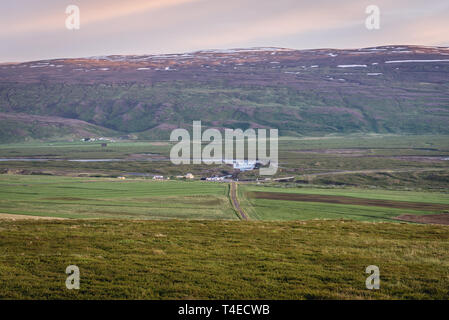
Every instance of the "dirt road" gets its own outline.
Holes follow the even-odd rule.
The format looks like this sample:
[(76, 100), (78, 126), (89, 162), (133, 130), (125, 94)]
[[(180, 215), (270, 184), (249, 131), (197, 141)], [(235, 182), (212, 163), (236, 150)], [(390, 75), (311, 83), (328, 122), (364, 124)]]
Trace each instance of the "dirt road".
[(235, 182), (231, 182), (230, 185), (230, 196), (232, 203), (234, 207), (237, 211), (242, 220), (249, 220), (248, 217), (241, 208), (237, 196), (237, 185)]

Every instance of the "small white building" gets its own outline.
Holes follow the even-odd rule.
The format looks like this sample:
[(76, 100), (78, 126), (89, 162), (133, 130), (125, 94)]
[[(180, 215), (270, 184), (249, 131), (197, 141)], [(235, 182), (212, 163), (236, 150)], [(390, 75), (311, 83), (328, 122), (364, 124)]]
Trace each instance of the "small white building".
[(209, 177), (205, 179), (207, 180), (205, 181), (224, 181), (225, 177)]
[(164, 176), (159, 175), (155, 175), (154, 177), (153, 175), (153, 180), (163, 180), (164, 178)]
[(234, 161), (233, 166), (234, 169), (237, 169), (241, 171), (245, 171), (254, 170), (256, 165), (256, 161), (242, 160), (244, 161)]
[(191, 173), (187, 173), (185, 176), (186, 179), (194, 179), (194, 175)]

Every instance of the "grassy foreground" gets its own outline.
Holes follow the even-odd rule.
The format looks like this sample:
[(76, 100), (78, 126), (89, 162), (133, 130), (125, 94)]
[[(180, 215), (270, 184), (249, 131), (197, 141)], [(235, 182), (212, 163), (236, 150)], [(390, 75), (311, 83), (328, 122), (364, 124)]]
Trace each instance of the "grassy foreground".
[[(449, 228), (443, 226), (339, 221), (278, 222), (206, 221), (174, 221), (90, 220), (42, 221), (0, 221), (0, 298), (15, 299), (92, 299), (96, 298), (129, 299), (332, 299), (449, 299)], [(65, 289), (65, 267), (73, 264), (80, 268), (82, 286), (78, 291)], [(370, 291), (365, 288), (365, 267), (376, 264), (380, 269), (381, 290)]]

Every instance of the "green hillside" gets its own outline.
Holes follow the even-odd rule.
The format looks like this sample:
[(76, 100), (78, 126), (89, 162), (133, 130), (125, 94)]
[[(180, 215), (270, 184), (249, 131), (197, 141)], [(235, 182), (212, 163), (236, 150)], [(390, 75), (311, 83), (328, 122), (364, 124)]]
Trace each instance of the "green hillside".
[[(301, 51), (297, 50), (278, 51), (276, 55), (262, 51), (249, 55), (245, 52), (231, 53), (198, 53), (186, 60), (182, 57), (121, 57), (97, 59), (69, 59), (49, 60), (36, 69), (32, 62), (0, 68), (0, 112), (12, 116), (19, 114), (59, 117), (68, 121), (79, 120), (110, 130), (109, 135), (125, 135), (145, 139), (166, 139), (175, 127), (189, 128), (194, 120), (202, 120), (204, 127), (231, 128), (278, 128), (282, 136), (319, 135), (335, 133), (449, 134), (449, 63), (439, 58), (448, 50), (410, 46), (406, 52), (398, 52), (387, 46), (380, 51), (334, 50)], [(59, 127), (44, 125), (38, 121), (12, 120), (0, 117), (0, 142), (21, 141), (29, 139), (47, 139), (64, 136), (77, 136), (80, 124), (73, 126), (63, 124)]]

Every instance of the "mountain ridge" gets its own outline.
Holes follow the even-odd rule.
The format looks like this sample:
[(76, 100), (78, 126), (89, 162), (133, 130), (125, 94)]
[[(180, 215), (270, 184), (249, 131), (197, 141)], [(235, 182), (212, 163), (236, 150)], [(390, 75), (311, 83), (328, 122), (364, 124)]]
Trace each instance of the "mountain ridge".
[[(428, 133), (449, 134), (449, 47), (437, 47), (396, 45), (353, 49), (317, 49), (299, 50), (284, 48), (251, 48), (220, 50), (204, 50), (187, 53), (156, 55), (116, 55), (69, 59), (53, 59), (5, 65), (0, 65), (0, 112), (5, 113), (55, 117), (80, 120), (119, 135), (137, 133), (137, 137), (145, 139), (167, 138), (172, 127), (190, 127), (193, 120), (202, 120), (206, 127), (279, 128), (281, 135), (309, 135), (358, 132), (423, 134)], [(0, 135), (0, 141), (8, 140), (3, 131)]]

